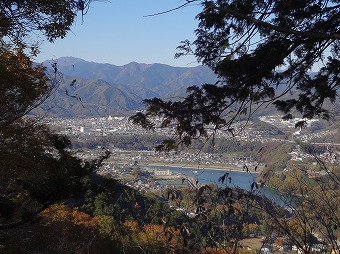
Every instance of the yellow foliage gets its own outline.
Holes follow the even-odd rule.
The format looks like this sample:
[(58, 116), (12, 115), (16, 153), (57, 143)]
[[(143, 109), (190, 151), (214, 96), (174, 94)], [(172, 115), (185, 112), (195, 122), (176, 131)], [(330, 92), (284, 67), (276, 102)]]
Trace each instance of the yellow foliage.
[(257, 251), (242, 249), (237, 249), (235, 253), (232, 249), (219, 248), (215, 247), (216, 248), (207, 248), (197, 253), (199, 254), (203, 253), (216, 254), (232, 254), (230, 253), (239, 254), (255, 254), (256, 252)]
[(130, 241), (137, 243), (134, 245), (152, 246), (156, 246), (160, 247), (162, 246), (167, 249), (171, 246), (179, 249), (183, 245), (181, 241), (180, 231), (175, 229), (171, 227), (166, 227), (166, 229), (163, 225), (155, 224), (147, 224), (143, 226), (138, 225), (137, 221), (125, 221), (124, 226), (132, 232), (129, 235)]
[(122, 241), (125, 245), (132, 246), (143, 246), (143, 248), (152, 249), (167, 250), (168, 253), (172, 253), (176, 249), (182, 249), (183, 244), (180, 231), (170, 227), (164, 227), (163, 225), (153, 224), (140, 225), (135, 221), (125, 221), (122, 225), (117, 225), (112, 216), (101, 216), (91, 217), (90, 215), (80, 211), (76, 208), (73, 209), (68, 207), (63, 204), (55, 204), (45, 210), (42, 214), (44, 217), (53, 222), (59, 222), (63, 221), (90, 228), (96, 228), (104, 235), (111, 237), (111, 239)]
[(77, 225), (82, 225), (86, 227), (93, 227), (97, 226), (98, 222), (96, 218), (94, 218), (87, 214), (82, 212), (79, 212), (78, 209), (74, 209), (71, 214), (72, 217), (71, 222), (72, 222)]
[(138, 228), (139, 227), (137, 222), (135, 221), (125, 221), (124, 224), (126, 227), (133, 231), (136, 231)]
[(43, 211), (42, 214), (44, 217), (49, 219), (52, 221), (61, 221), (70, 220), (71, 218), (71, 208), (68, 207), (63, 204), (56, 204), (52, 205)]
[(254, 233), (258, 227), (258, 225), (254, 223), (249, 223), (251, 224), (248, 224), (249, 229), (251, 233)]
[(230, 253), (225, 250), (226, 249), (220, 248), (208, 248), (204, 249), (205, 250), (199, 252), (199, 254), (201, 253), (204, 254), (202, 253), (217, 254), (228, 254)]
[(92, 217), (84, 212), (80, 212), (77, 208), (73, 209), (72, 209), (68, 207), (63, 204), (54, 204), (42, 212), (42, 215), (46, 218), (53, 222), (56, 221), (67, 221), (71, 222), (76, 225), (81, 225), (87, 227), (93, 227), (97, 226), (97, 219)]

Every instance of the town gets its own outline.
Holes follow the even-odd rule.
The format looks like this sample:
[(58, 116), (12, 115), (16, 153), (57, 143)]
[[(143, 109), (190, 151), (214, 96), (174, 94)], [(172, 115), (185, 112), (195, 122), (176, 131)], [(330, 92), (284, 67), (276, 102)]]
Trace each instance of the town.
[[(54, 127), (54, 129), (64, 134), (97, 136), (120, 135), (143, 135), (151, 132), (137, 125), (135, 125), (130, 122), (128, 117), (118, 116), (107, 116), (109, 117), (87, 118), (43, 118), (44, 123)], [(330, 134), (329, 131), (322, 131), (315, 133), (304, 134), (302, 129), (296, 131), (295, 126), (296, 123), (302, 120), (306, 121), (307, 128), (311, 126), (314, 122), (318, 122), (318, 119), (311, 119), (313, 120), (296, 118), (293, 120), (283, 120), (281, 116), (277, 115), (272, 116), (264, 116), (257, 118), (261, 121), (269, 124), (278, 128), (287, 128), (291, 130), (292, 136), (297, 139), (306, 142), (314, 138), (326, 136)], [(264, 142), (269, 141), (287, 141), (287, 139), (281, 139), (263, 130), (255, 130), (247, 121), (241, 121), (234, 124), (233, 126), (236, 139), (247, 141), (249, 142), (256, 141)], [(156, 128), (152, 133), (155, 135), (172, 135), (173, 131), (169, 128)], [(220, 130), (216, 130), (216, 137), (230, 138), (232, 135), (226, 131)], [(160, 119), (155, 118), (155, 125), (160, 122)]]
[[(85, 159), (92, 158), (101, 154), (105, 150), (109, 150), (111, 154), (111, 158), (104, 164), (99, 173), (111, 175), (114, 179), (120, 179), (126, 184), (140, 190), (160, 190), (169, 184), (173, 185), (176, 178), (176, 185), (184, 175), (175, 174), (169, 170), (162, 172), (157, 168), (150, 171), (150, 166), (158, 166), (203, 168), (222, 169), (234, 170), (243, 172), (247, 171), (259, 173), (265, 167), (265, 163), (239, 153), (216, 153), (199, 150), (192, 150), (174, 151), (163, 153), (156, 152), (152, 146), (148, 150), (132, 149), (122, 149), (116, 146), (112, 143), (108, 143), (104, 147), (98, 146), (93, 149), (86, 149), (83, 147), (77, 151), (78, 156)], [(156, 128), (151, 132), (131, 123), (127, 117), (119, 116), (107, 116), (109, 117), (91, 118), (48, 118), (44, 119), (45, 123), (58, 132), (72, 137), (76, 141), (85, 139), (96, 140), (94, 139), (116, 136), (137, 136), (141, 135), (165, 136), (169, 136), (173, 135), (173, 131), (168, 128)], [(288, 121), (282, 120), (281, 116), (265, 116), (259, 117), (259, 120), (276, 128), (284, 129), (290, 135), (285, 135), (266, 129), (255, 129), (251, 123), (239, 122), (233, 127), (240, 133), (233, 138), (227, 131), (218, 130), (215, 137), (225, 139), (235, 139), (244, 142), (258, 142), (263, 143), (267, 142), (288, 143), (295, 144), (295, 148), (289, 153), (292, 161), (300, 162), (312, 159), (312, 155), (304, 152), (296, 142), (306, 143), (316, 137), (324, 137), (328, 135), (334, 134), (337, 130), (330, 131), (326, 130), (321, 130), (317, 132), (308, 132), (301, 129), (297, 131), (294, 127), (296, 122), (303, 119), (298, 119)], [(330, 152), (326, 149), (320, 156), (321, 159), (333, 163), (340, 163), (339, 150)], [(307, 129), (319, 120), (306, 120)], [(338, 144), (327, 144), (331, 146), (340, 147)], [(161, 122), (157, 118), (155, 122)], [(164, 184), (161, 185), (158, 180)]]

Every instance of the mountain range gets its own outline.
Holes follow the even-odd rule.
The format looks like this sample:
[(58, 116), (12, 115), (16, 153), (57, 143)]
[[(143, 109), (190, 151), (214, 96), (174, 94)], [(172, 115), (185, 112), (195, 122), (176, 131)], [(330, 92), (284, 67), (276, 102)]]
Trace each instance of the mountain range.
[(52, 64), (56, 64), (58, 81), (58, 86), (52, 96), (42, 105), (37, 109), (36, 114), (43, 114), (47, 116), (60, 117), (85, 117), (115, 115), (128, 113), (143, 108), (142, 101), (149, 98), (158, 97), (167, 99), (184, 95), (186, 88), (193, 85), (199, 86), (205, 83), (214, 83), (217, 79), (216, 75), (207, 67), (203, 66), (191, 67), (174, 67), (162, 64), (143, 64), (134, 62), (121, 66), (86, 61), (82, 59), (71, 57), (62, 57), (55, 60), (46, 61), (42, 63), (47, 69), (48, 73), (53, 73), (53, 69)]

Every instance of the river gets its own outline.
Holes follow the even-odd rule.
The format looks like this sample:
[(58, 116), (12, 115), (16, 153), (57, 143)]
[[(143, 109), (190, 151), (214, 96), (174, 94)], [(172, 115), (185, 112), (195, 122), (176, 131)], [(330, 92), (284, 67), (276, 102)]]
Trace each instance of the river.
[[(167, 169), (171, 170), (173, 172), (179, 173), (198, 180), (200, 184), (215, 183), (222, 187), (227, 184), (229, 187), (233, 187), (237, 186), (243, 189), (250, 190), (252, 182), (256, 181), (256, 176), (257, 178), (258, 173), (253, 173), (242, 171), (237, 171), (214, 169), (209, 169), (199, 168), (201, 169), (193, 168), (173, 167), (163, 166), (152, 167), (152, 168)], [(227, 173), (229, 178), (230, 176), (231, 182), (229, 182), (229, 179), (225, 179), (223, 184), (218, 181), (220, 177)]]
[[(256, 178), (258, 174), (257, 172), (236, 171), (225, 169), (226, 170), (218, 169), (190, 168), (163, 166), (146, 166), (149, 168), (165, 169), (169, 169), (170, 171), (185, 175), (189, 177), (194, 178), (198, 180), (200, 184), (216, 183), (219, 187), (223, 187), (227, 185), (229, 187), (239, 187), (246, 190), (251, 191), (251, 183), (256, 182)], [(263, 187), (258, 190), (258, 193), (264, 195), (278, 204), (285, 207), (287, 206), (282, 200), (282, 195), (278, 191), (265, 187)], [(228, 175), (223, 183), (219, 182), (220, 177), (226, 174), (227, 172)]]

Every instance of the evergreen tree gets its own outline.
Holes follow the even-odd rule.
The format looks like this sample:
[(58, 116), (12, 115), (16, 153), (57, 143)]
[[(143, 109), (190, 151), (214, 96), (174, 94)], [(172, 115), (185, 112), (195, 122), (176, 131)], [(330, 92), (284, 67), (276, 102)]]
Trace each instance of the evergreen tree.
[[(207, 84), (189, 87), (185, 99), (178, 101), (164, 101), (158, 98), (145, 100), (147, 110), (145, 114), (139, 113), (132, 117), (132, 121), (137, 122), (147, 128), (154, 128), (153, 124), (149, 117), (157, 115), (163, 117), (162, 126), (169, 126), (175, 123), (177, 135), (176, 140), (166, 140), (159, 149), (172, 149), (179, 143), (190, 145), (192, 139), (208, 135), (207, 128), (225, 130), (234, 134), (231, 124), (242, 114), (252, 115), (260, 106), (274, 104), (276, 108), (284, 113), (284, 118), (288, 119), (293, 117), (293, 112), (297, 112), (306, 118), (321, 117), (326, 119), (330, 117), (330, 113), (324, 105), (328, 102), (334, 103), (338, 99), (340, 65), (339, 56), (339, 43), (340, 35), (339, 31), (340, 5), (338, 0), (326, 1), (314, 0), (310, 1), (260, 0), (225, 0), (207, 1), (193, 0), (186, 3), (198, 2), (202, 4), (202, 10), (197, 16), (199, 23), (198, 27), (195, 31), (197, 38), (194, 42), (185, 41), (178, 47), (180, 51), (177, 57), (187, 54), (194, 54), (199, 62), (210, 67), (218, 76), (219, 80), (214, 84)], [(317, 73), (310, 74), (317, 68)]]

